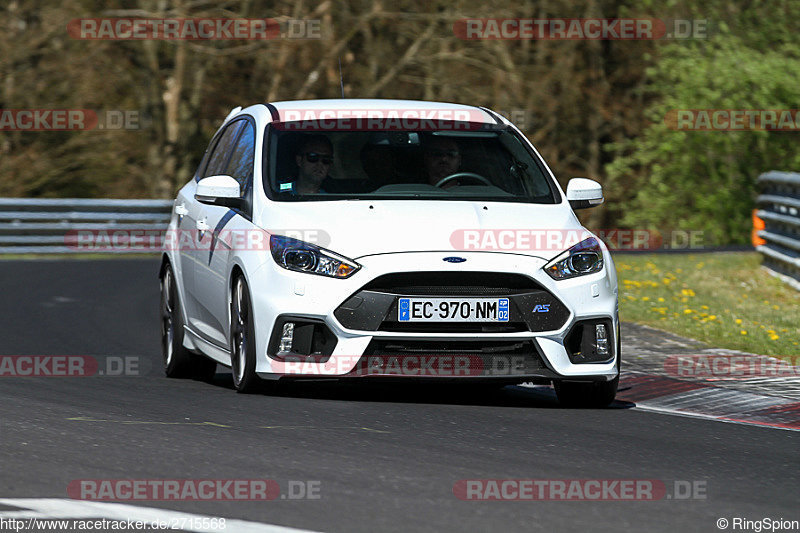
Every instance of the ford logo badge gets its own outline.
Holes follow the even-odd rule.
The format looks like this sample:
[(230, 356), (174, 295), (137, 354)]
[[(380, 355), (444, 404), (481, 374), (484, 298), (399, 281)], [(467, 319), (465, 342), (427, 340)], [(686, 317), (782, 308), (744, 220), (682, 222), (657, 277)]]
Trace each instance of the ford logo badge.
[(442, 260), (451, 263), (461, 263), (466, 261), (466, 259), (461, 257), (446, 257)]

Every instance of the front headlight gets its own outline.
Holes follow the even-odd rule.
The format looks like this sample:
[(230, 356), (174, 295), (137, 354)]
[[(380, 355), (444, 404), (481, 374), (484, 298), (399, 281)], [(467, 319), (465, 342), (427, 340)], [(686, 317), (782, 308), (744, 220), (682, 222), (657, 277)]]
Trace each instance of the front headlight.
[(295, 239), (278, 235), (270, 235), (270, 249), (273, 257), (277, 264), (286, 269), (337, 278), (347, 278), (361, 268), (357, 263), (344, 257), (314, 245)]
[(603, 257), (602, 250), (599, 243), (595, 238), (591, 237), (582, 241), (558, 256), (547, 264), (544, 269), (554, 280), (561, 280), (598, 272), (603, 269)]

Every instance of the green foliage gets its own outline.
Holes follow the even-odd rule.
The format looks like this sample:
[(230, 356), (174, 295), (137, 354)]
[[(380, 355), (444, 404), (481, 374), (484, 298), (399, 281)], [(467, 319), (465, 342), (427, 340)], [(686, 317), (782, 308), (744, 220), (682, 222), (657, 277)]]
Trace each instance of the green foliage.
[[(800, 170), (799, 132), (755, 131), (679, 131), (667, 124), (666, 117), (680, 109), (800, 109), (800, 56), (797, 48), (789, 43), (795, 38), (789, 23), (800, 15), (800, 9), (792, 4), (755, 2), (752, 8), (732, 15), (721, 8), (716, 11), (718, 17), (727, 16), (732, 21), (716, 20), (716, 34), (707, 40), (677, 41), (664, 47), (656, 64), (646, 71), (649, 81), (647, 93), (656, 98), (644, 113), (651, 122), (639, 136), (608, 147), (617, 157), (605, 167), (611, 187), (627, 191), (628, 200), (621, 222), (623, 226), (665, 229), (703, 230), (707, 244), (748, 243), (751, 226), (750, 212), (754, 206), (757, 175), (768, 170)], [(754, 19), (758, 21), (757, 29), (752, 28)]]

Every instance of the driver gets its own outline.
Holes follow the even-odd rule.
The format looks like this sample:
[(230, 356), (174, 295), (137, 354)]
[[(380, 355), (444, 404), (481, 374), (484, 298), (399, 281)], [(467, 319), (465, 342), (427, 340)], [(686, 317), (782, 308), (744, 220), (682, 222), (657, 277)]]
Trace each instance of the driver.
[(324, 186), (327, 180), (331, 179), (328, 174), (333, 162), (333, 145), (326, 135), (309, 135), (302, 140), (295, 158), (298, 169), (296, 184), (295, 188), (296, 194), (310, 194), (325, 193)]
[[(461, 164), (461, 157), (459, 147), (455, 140), (445, 137), (432, 137), (425, 147), (424, 158), (424, 164), (427, 176), (428, 183), (434, 185), (446, 177), (458, 172)], [(452, 180), (442, 186), (448, 188), (458, 185), (457, 180)]]

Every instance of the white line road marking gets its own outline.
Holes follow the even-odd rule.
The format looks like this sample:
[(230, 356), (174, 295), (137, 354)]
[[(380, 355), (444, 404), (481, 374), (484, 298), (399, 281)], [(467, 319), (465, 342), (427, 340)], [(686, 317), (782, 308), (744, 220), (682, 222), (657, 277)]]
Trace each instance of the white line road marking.
[(758, 421), (738, 420), (732, 420), (713, 415), (709, 415), (649, 405), (645, 405), (637, 404), (635, 408), (637, 410), (680, 416), (691, 418), (703, 419), (716, 421), (726, 423), (759, 427), (770, 429), (775, 429), (789, 431), (800, 431), (798, 428), (779, 426), (768, 422), (760, 423)]
[[(791, 427), (778, 421), (737, 419), (738, 416), (746, 416), (749, 412), (768, 407), (794, 404), (794, 400), (783, 398), (761, 396), (747, 392), (709, 387), (708, 389), (701, 389), (670, 394), (648, 400), (636, 401), (634, 409), (662, 414), (715, 421), (719, 422), (798, 432), (800, 428)], [(739, 404), (745, 411), (737, 411), (731, 408), (711, 409), (715, 412), (702, 413), (682, 408), (683, 403), (696, 403), (696, 396), (707, 396), (711, 399), (723, 397), (726, 406), (730, 407)], [(546, 393), (553, 397), (554, 393), (549, 386), (537, 385), (530, 383), (524, 383), (517, 386), (526, 388), (535, 392)], [(715, 408), (719, 403), (715, 404), (709, 400), (708, 405)]]
[[(103, 519), (120, 521), (167, 522), (184, 520), (188, 525), (193, 519), (212, 518), (223, 518), (126, 504), (47, 498), (0, 498), (0, 504), (27, 509), (23, 510), (0, 511), (0, 518), (10, 518), (23, 519), (27, 518), (48, 519)], [(314, 533), (313, 531), (256, 522), (225, 518), (225, 528), (215, 527), (184, 527), (182, 531), (221, 533), (225, 531), (232, 531), (246, 533)]]

